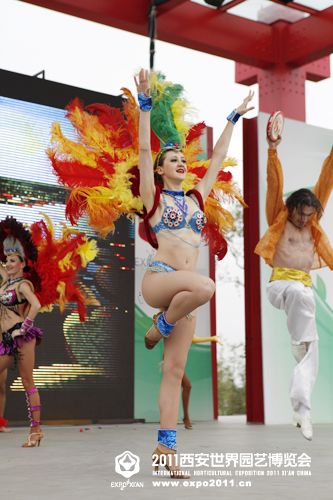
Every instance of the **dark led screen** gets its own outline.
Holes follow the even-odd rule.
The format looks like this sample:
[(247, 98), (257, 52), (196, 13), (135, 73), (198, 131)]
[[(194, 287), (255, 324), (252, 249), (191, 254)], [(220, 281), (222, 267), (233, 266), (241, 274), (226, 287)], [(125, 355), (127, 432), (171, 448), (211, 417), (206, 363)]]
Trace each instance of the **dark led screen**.
[[(70, 304), (63, 315), (57, 306), (49, 313), (39, 314), (35, 323), (44, 330), (44, 340), (36, 349), (36, 359), (34, 377), (42, 399), (42, 421), (68, 421), (72, 420), (101, 421), (127, 420), (133, 418), (133, 378), (134, 286), (134, 232), (131, 222), (124, 218), (117, 223), (115, 233), (103, 240), (82, 219), (78, 228), (97, 240), (99, 251), (97, 258), (80, 273), (79, 281), (89, 299), (87, 323), (79, 323), (75, 304)], [(41, 218), (43, 212), (51, 217), (57, 232), (65, 220), (64, 214), (65, 210), (66, 190), (60, 186), (52, 172), (50, 163), (45, 152), (49, 144), (51, 122), (59, 121), (64, 134), (75, 140), (75, 133), (65, 115), (64, 107), (73, 97), (78, 97), (88, 104), (94, 102), (104, 102), (117, 106), (121, 105), (120, 98), (76, 88), (0, 70), (0, 220), (11, 214), (22, 222), (29, 224)], [(26, 420), (26, 413), (23, 389), (17, 368), (8, 370), (7, 404), (6, 417), (13, 421), (21, 422)]]

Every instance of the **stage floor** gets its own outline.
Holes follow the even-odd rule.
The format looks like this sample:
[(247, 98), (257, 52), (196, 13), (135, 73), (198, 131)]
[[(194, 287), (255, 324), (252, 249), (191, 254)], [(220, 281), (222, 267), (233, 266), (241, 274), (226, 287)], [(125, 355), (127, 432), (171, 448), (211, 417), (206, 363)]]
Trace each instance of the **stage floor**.
[[(333, 499), (332, 458), (332, 439), (333, 425), (315, 425), (313, 442), (306, 441), (294, 426), (281, 425), (267, 426), (223, 421), (194, 423), (193, 430), (185, 430), (179, 424), (178, 441), (178, 453), (188, 453), (188, 460), (201, 460), (207, 465), (191, 468), (192, 476), (187, 482), (174, 480), (164, 477), (152, 477), (150, 456), (155, 444), (157, 424), (132, 424), (128, 425), (92, 426), (80, 432), (80, 427), (62, 427), (44, 426), (45, 438), (39, 448), (25, 449), (19, 447), (26, 437), (27, 429), (15, 428), (9, 434), (0, 434), (1, 457), (0, 461), (1, 497), (16, 500), (50, 500), (159, 499), (175, 499), (210, 498), (258, 500), (293, 500), (297, 498), (323, 500)], [(128, 479), (115, 472), (115, 457), (127, 450), (140, 457), (139, 471)], [(311, 467), (300, 467), (300, 460), (307, 460), (306, 455), (311, 459)], [(216, 454), (214, 460), (221, 460), (224, 466), (211, 466), (212, 454)], [(226, 458), (236, 460), (235, 466), (226, 462)], [(194, 475), (199, 470), (209, 474), (204, 476)], [(125, 460), (121, 470), (126, 470), (129, 462)], [(256, 465), (251, 466), (249, 460), (256, 460)], [(267, 460), (275, 460), (275, 464), (269, 464)], [(247, 460), (240, 466), (239, 459)], [(218, 471), (221, 475), (210, 475)]]

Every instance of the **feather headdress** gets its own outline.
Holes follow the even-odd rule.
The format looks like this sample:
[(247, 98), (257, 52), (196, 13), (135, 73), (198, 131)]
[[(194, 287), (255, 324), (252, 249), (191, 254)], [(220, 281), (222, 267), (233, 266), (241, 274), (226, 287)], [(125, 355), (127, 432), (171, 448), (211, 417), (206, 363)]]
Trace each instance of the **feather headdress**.
[(56, 237), (52, 223), (48, 216), (44, 215), (44, 220), (37, 221), (28, 228), (12, 217), (8, 217), (0, 222), (0, 259), (3, 260), (8, 253), (7, 241), (14, 241), (16, 246), (22, 250), (20, 255), (26, 262), (25, 277), (33, 283), (36, 293), (43, 310), (49, 310), (55, 304), (59, 305), (62, 313), (67, 302), (76, 302), (81, 321), (85, 320), (85, 297), (76, 281), (77, 273), (96, 257), (97, 251), (95, 240), (88, 240), (86, 235), (63, 225), (61, 236)]
[[(123, 88), (124, 103), (121, 110), (102, 104), (85, 106), (76, 98), (67, 107), (67, 115), (78, 135), (78, 142), (73, 142), (64, 136), (58, 123), (53, 124), (51, 136), (51, 146), (48, 153), (59, 182), (70, 189), (66, 207), (66, 214), (71, 223), (75, 224), (83, 214), (87, 214), (89, 224), (103, 236), (114, 230), (114, 223), (123, 213), (132, 219), (135, 214), (143, 215), (144, 209), (139, 193), (138, 144), (139, 109), (133, 96), (128, 89)], [(209, 165), (209, 160), (200, 160), (203, 150), (200, 137), (207, 126), (202, 122), (192, 126), (186, 119), (189, 106), (183, 95), (184, 91), (183, 87), (169, 82), (160, 73), (152, 73), (151, 78), (151, 93), (153, 104), (151, 115), (151, 147), (154, 160), (165, 143), (171, 142), (179, 144), (185, 156), (187, 164), (187, 173), (183, 185), (185, 191), (193, 189), (198, 181), (204, 176)], [(220, 205), (224, 196), (235, 199), (245, 205), (234, 183), (230, 172), (224, 172), (224, 168), (235, 165), (236, 161), (230, 157), (223, 162), (218, 178), (205, 204), (207, 223), (203, 231), (203, 236), (211, 245), (219, 260), (225, 256), (227, 245), (223, 234), (233, 227), (233, 216)]]

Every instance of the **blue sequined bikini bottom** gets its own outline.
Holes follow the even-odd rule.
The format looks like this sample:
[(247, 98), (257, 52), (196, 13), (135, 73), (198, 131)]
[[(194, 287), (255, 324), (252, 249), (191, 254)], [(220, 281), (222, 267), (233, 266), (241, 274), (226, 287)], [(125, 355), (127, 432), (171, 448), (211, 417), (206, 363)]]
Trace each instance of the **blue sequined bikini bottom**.
[(177, 270), (163, 262), (155, 260), (149, 260), (145, 269), (154, 272), (172, 272)]

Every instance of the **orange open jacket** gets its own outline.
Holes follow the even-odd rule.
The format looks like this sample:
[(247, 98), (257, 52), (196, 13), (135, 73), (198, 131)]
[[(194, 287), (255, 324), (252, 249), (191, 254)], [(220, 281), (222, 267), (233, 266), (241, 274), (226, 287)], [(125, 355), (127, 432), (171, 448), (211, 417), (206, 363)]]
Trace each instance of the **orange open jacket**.
[[(281, 164), (276, 149), (268, 149), (267, 177), (266, 216), (269, 227), (268, 229), (255, 248), (255, 252), (265, 259), (266, 263), (272, 266), (273, 259), (277, 245), (282, 235), (288, 216), (288, 211), (283, 200), (283, 174)], [(315, 255), (312, 269), (323, 267), (327, 265), (331, 269), (333, 269), (333, 249), (324, 231), (318, 221), (317, 216), (314, 216), (310, 223), (315, 247)], [(314, 193), (320, 201), (324, 210), (333, 186), (333, 147), (330, 154), (324, 161), (319, 178), (313, 190)]]

